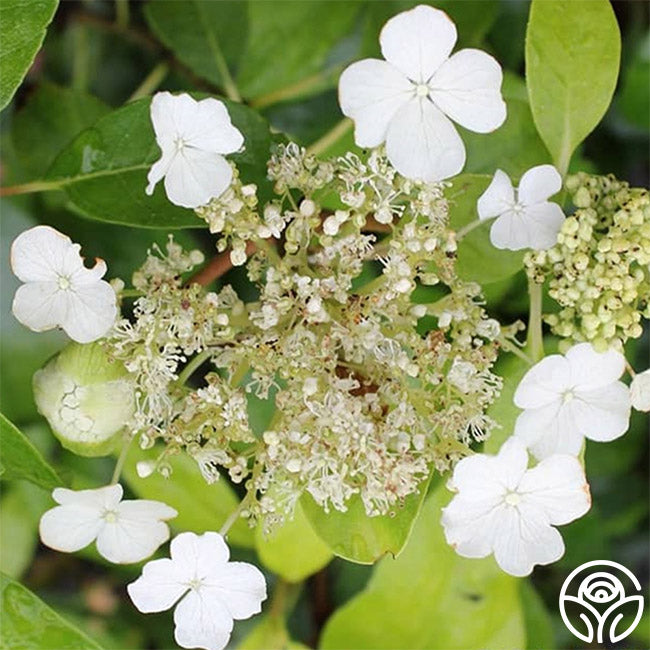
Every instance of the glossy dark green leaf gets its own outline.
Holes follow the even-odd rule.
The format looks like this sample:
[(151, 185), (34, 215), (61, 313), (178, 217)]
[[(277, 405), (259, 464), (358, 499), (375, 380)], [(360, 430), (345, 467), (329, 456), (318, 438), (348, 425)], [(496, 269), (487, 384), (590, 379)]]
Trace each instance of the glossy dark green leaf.
[(572, 0), (532, 0), (526, 39), (526, 76), (532, 113), (539, 132), (552, 155), (555, 164), (562, 174), (566, 173), (571, 156), (575, 149), (598, 124), (609, 106), (618, 78), (621, 44), (618, 24), (609, 0), (591, 0), (588, 5)]
[(101, 650), (100, 646), (92, 639), (69, 623), (24, 586), (0, 573), (0, 626), (2, 637), (0, 641), (0, 647), (7, 650)]
[[(459, 276), (464, 279), (485, 283), (498, 281), (514, 274), (523, 267), (523, 251), (515, 252), (497, 249), (492, 244), (489, 236), (492, 220), (488, 220), (463, 236), (459, 242), (457, 269)], [(450, 205), (450, 225), (457, 231), (478, 219), (476, 204), (478, 199), (490, 183), (491, 176), (475, 174), (462, 174), (452, 179), (453, 186), (446, 192)]]
[(440, 522), (441, 507), (449, 501), (450, 494), (442, 484), (425, 502), (407, 546), (397, 559), (385, 558), (378, 564), (366, 588), (334, 613), (325, 626), (319, 647), (323, 650), (363, 649), (382, 650), (405, 648), (416, 650), (461, 650), (484, 648), (522, 648), (525, 643), (524, 623), (518, 596), (517, 580), (501, 571), (492, 558), (478, 560), (461, 558), (446, 543)]
[[(61, 186), (66, 193), (72, 209), (88, 217), (102, 221), (152, 228), (177, 228), (200, 227), (204, 224), (192, 211), (175, 206), (166, 197), (163, 184), (159, 183), (152, 197), (145, 194), (147, 172), (152, 164), (160, 157), (149, 115), (150, 98), (143, 98), (119, 108), (102, 118), (92, 127), (84, 131), (57, 157), (46, 177)], [(262, 192), (267, 191), (266, 164), (271, 143), (270, 134), (266, 122), (252, 110), (242, 105), (224, 100), (233, 122), (245, 136), (245, 151), (228, 157), (236, 163), (244, 181), (257, 183)]]
[(348, 501), (348, 510), (344, 512), (333, 510), (327, 513), (306, 493), (301, 500), (301, 505), (315, 532), (329, 547), (334, 554), (345, 559), (362, 564), (372, 564), (385, 555), (398, 556), (408, 540), (426, 494), (428, 482), (424, 483), (419, 492), (406, 497), (403, 507), (396, 507), (393, 513), (383, 516), (369, 517), (360, 498), (355, 496)]
[(58, 0), (3, 0), (1, 9), (2, 15), (0, 22), (0, 109), (4, 108), (9, 102), (28, 71), (44, 39), (47, 27), (51, 21), (58, 5)]
[(1, 451), (0, 464), (2, 479), (24, 479), (49, 490), (62, 484), (61, 480), (26, 436), (2, 414), (0, 414), (0, 447)]

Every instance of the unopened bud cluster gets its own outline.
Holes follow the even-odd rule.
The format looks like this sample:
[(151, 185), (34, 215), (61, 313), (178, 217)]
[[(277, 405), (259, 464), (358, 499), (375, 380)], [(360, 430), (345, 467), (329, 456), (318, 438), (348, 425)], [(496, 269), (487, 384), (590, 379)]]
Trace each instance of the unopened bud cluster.
[(610, 176), (596, 176), (580, 173), (566, 179), (566, 187), (576, 208), (575, 213), (566, 219), (558, 236), (557, 244), (548, 250), (531, 252), (525, 258), (528, 276), (539, 283), (549, 280), (549, 295), (559, 303), (561, 310), (545, 317), (553, 332), (566, 339), (567, 346), (572, 341), (589, 341), (599, 350), (624, 343), (628, 338), (638, 338), (642, 333), (641, 319), (650, 317), (650, 197), (647, 190), (635, 188)]

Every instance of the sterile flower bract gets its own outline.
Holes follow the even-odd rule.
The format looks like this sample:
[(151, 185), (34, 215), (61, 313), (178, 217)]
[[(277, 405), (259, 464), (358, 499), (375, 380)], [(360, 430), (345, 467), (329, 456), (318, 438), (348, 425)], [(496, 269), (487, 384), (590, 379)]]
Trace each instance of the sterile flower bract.
[(51, 495), (59, 505), (49, 510), (41, 517), (39, 529), (42, 542), (53, 549), (64, 552), (74, 552), (87, 546), (95, 539), (98, 552), (109, 561), (121, 564), (138, 562), (152, 555), (157, 548), (169, 538), (169, 529), (165, 521), (177, 515), (177, 511), (161, 502), (149, 500), (122, 500), (123, 490), (121, 485), (117, 484), (99, 488), (77, 491), (57, 487)]
[(515, 191), (507, 174), (499, 169), (495, 173), (493, 179), (488, 187), (478, 200), (477, 207), (478, 215), (481, 220), (496, 218), (491, 228), (490, 237), (492, 244), (498, 249), (517, 250), (528, 248), (539, 250), (547, 249), (555, 244), (565, 216), (560, 206), (547, 200), (561, 189), (562, 183), (561, 176), (553, 166), (547, 164), (534, 167), (524, 173)]
[(570, 348), (564, 356), (556, 354), (545, 357), (525, 374), (515, 393), (514, 402), (520, 408), (525, 409), (518, 417), (515, 427), (515, 433), (530, 449), (537, 458), (544, 458), (554, 453), (579, 454), (584, 438), (602, 442), (610, 441), (623, 435), (628, 430), (630, 413), (630, 396), (628, 387), (618, 380), (625, 368), (625, 358), (613, 348), (603, 353), (596, 352), (591, 343), (581, 343)]
[(399, 173), (409, 178), (430, 182), (444, 179), (459, 173), (465, 164), (465, 147), (451, 120), (472, 131), (486, 133), (497, 129), (506, 119), (506, 107), (500, 92), (503, 72), (496, 60), (484, 52), (474, 49), (464, 49), (450, 56), (457, 39), (456, 26), (444, 12), (425, 5), (421, 5), (392, 17), (384, 26), (380, 35), (381, 50), (386, 60), (367, 59), (351, 64), (342, 74), (339, 81), (339, 99), (342, 112), (355, 121), (355, 141), (361, 147), (375, 147), (385, 142), (388, 159)]
[(636, 374), (633, 379), (630, 386), (631, 401), (632, 405), (636, 410), (644, 412), (650, 412), (650, 369), (643, 372)]
[(40, 225), (23, 232), (14, 241), (11, 248), (11, 266), (14, 273), (24, 284), (19, 287), (13, 300), (12, 311), (17, 320), (34, 331), (42, 332), (59, 326), (74, 340), (80, 343), (88, 343), (105, 335), (114, 323), (117, 315), (116, 298), (115, 293), (109, 283), (101, 279), (107, 271), (106, 263), (97, 257), (95, 266), (91, 269), (84, 266), (84, 260), (80, 253), (80, 245), (72, 242), (69, 237), (48, 226)]
[(142, 575), (127, 587), (128, 593), (136, 607), (143, 613), (164, 611), (174, 606), (175, 638), (178, 644), (185, 648), (204, 648), (208, 650), (220, 650), (228, 644), (233, 625), (233, 619), (246, 619), (261, 611), (261, 604), (266, 598), (266, 584), (263, 574), (251, 564), (240, 562), (229, 562), (229, 550), (222, 536), (214, 532), (208, 532), (200, 535), (185, 531), (172, 540), (170, 550), (171, 559), (166, 558), (150, 561), (144, 566)]
[(173, 95), (168, 92), (159, 92), (153, 98), (151, 104), (151, 117), (158, 144), (163, 156), (150, 168), (146, 193), (151, 195), (157, 183), (163, 178), (167, 196), (172, 203), (187, 208), (198, 208), (224, 192), (231, 183), (233, 172), (224, 155), (238, 151), (242, 147), (244, 139), (241, 133), (232, 123), (226, 106), (220, 100), (209, 98), (197, 101), (187, 94)]
[(481, 558), (494, 553), (495, 559), (503, 570), (515, 576), (527, 576), (536, 564), (548, 564), (558, 560), (563, 554), (565, 549), (561, 534), (553, 527), (571, 522), (588, 512), (591, 504), (588, 485), (578, 459), (568, 455), (558, 454), (545, 459), (532, 469), (528, 469), (528, 454), (520, 441), (511, 436), (502, 446), (497, 455), (478, 454), (463, 459), (456, 465), (449, 487), (458, 493), (443, 511), (442, 523), (447, 541), (462, 557)]

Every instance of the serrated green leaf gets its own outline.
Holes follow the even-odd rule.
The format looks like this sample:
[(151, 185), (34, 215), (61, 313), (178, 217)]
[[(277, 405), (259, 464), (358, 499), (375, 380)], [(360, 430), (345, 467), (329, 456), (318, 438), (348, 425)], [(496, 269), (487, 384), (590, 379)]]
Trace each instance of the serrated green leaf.
[[(489, 233), (493, 220), (487, 220), (463, 236), (458, 244), (457, 272), (462, 279), (486, 283), (498, 281), (513, 275), (523, 267), (523, 251), (510, 251), (497, 249), (491, 243)], [(490, 183), (492, 176), (475, 174), (462, 174), (452, 179), (452, 186), (447, 192), (449, 202), (450, 226), (457, 231), (478, 219), (477, 204), (478, 199)]]
[(23, 479), (47, 489), (51, 489), (61, 485), (62, 481), (26, 436), (2, 414), (0, 414), (0, 446), (1, 452), (0, 465), (3, 469), (2, 479)]
[(0, 110), (8, 104), (30, 67), (44, 39), (47, 27), (51, 21), (58, 5), (58, 0), (3, 0), (1, 9), (0, 32)]
[(24, 586), (0, 573), (0, 628), (2, 632), (0, 647), (4, 650), (17, 650), (21, 649), (40, 650), (101, 650), (100, 646), (93, 640), (68, 622)]
[(618, 78), (621, 45), (618, 24), (609, 0), (592, 0), (587, 4), (573, 0), (533, 0), (527, 29), (525, 54), (527, 84), (532, 112), (539, 133), (550, 151), (556, 166), (562, 174), (566, 174), (572, 153), (600, 121), (609, 106)]
[(442, 484), (424, 504), (410, 540), (403, 552), (397, 559), (386, 558), (378, 564), (370, 581), (363, 591), (334, 613), (325, 626), (319, 647), (325, 650), (336, 650), (348, 648), (377, 650), (401, 648), (436, 650), (501, 649), (523, 647), (525, 643), (524, 623), (518, 596), (517, 581), (500, 570), (492, 558), (478, 560), (461, 558), (446, 544), (440, 521), (440, 510), (451, 496)]
[(46, 82), (30, 95), (26, 103), (16, 114), (12, 123), (11, 136), (17, 157), (25, 172), (32, 178), (38, 178), (43, 176), (61, 150), (79, 133), (94, 124), (110, 111), (110, 107), (92, 95)]
[(334, 554), (350, 561), (362, 564), (372, 564), (385, 555), (398, 556), (407, 542), (427, 491), (428, 481), (420, 485), (420, 490), (406, 498), (402, 507), (396, 507), (392, 515), (369, 517), (366, 513), (361, 499), (355, 495), (347, 502), (348, 510), (344, 512), (333, 510), (326, 514), (308, 493), (301, 498), (301, 505), (315, 532), (329, 547)]
[[(185, 228), (200, 227), (205, 224), (191, 211), (174, 205), (166, 198), (163, 184), (159, 183), (152, 197), (145, 194), (146, 178), (149, 168), (160, 156), (149, 114), (150, 98), (147, 97), (128, 104), (108, 114), (72, 141), (55, 160), (47, 175), (47, 180), (61, 187), (66, 193), (72, 209), (90, 218), (102, 221), (149, 228)], [(257, 113), (243, 105), (224, 100), (234, 124), (243, 134), (245, 139), (245, 151), (227, 157), (235, 162), (244, 181), (257, 184), (261, 194), (269, 191), (266, 179), (266, 167), (271, 141), (268, 125)]]
[[(146, 460), (155, 460), (160, 453), (160, 449), (144, 451), (134, 446), (129, 451), (123, 470), (124, 479), (132, 491), (140, 498), (159, 500), (178, 510), (178, 516), (168, 522), (177, 532), (188, 531), (199, 533), (210, 531), (218, 531), (227, 518), (239, 504), (239, 499), (224, 477), (212, 484), (207, 484), (200, 472), (197, 464), (184, 453), (171, 457), (168, 461), (172, 469), (172, 475), (167, 479), (157, 472), (145, 478), (139, 478), (136, 469), (136, 462)], [(238, 546), (253, 547), (255, 543), (252, 529), (240, 517), (228, 532), (228, 541)]]
[(316, 535), (304, 513), (300, 503), (297, 503), (292, 519), (287, 519), (282, 525), (268, 535), (264, 534), (262, 524), (258, 525), (255, 532), (255, 541), (258, 554), (263, 564), (289, 582), (298, 582), (318, 571), (328, 564), (332, 557), (329, 547)]

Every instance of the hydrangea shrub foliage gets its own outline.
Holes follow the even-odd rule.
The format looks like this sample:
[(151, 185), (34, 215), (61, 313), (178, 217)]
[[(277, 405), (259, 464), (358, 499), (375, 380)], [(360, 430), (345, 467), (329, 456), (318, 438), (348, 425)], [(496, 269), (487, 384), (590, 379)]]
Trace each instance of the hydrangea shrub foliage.
[[(18, 329), (12, 362), (29, 377), (27, 407), (6, 399), (1, 424), (3, 513), (31, 503), (30, 526), (14, 524), (20, 551), (3, 544), (2, 603), (2, 633), (6, 647), (167, 647), (173, 641), (182, 648), (415, 648), (555, 647), (548, 615), (528, 576), (582, 546), (568, 525), (599, 510), (598, 498), (625, 491), (623, 483), (600, 483), (590, 464), (591, 451), (631, 439), (627, 454), (644, 454), (631, 429), (650, 407), (650, 373), (640, 354), (650, 315), (650, 196), (647, 190), (595, 166), (581, 146), (610, 107), (619, 74), (622, 37), (609, 1), (533, 0), (530, 6), (479, 2), (157, 2), (59, 7), (74, 29), (55, 23), (40, 55), (37, 51), (56, 2), (6, 0), (0, 20), (1, 104), (10, 106), (3, 221), (11, 232), (6, 255), (17, 282), (5, 301)], [(30, 563), (38, 534), (45, 559), (71, 552), (111, 582), (88, 582), (87, 608), (128, 622), (120, 632), (69, 623), (18, 581)], [(108, 76), (114, 38), (128, 44), (114, 51), (121, 78), (96, 90), (87, 80), (95, 56)], [(74, 50), (71, 87), (35, 82), (65, 64), (66, 46)], [(126, 94), (129, 62), (143, 56), (151, 71)], [(508, 46), (502, 36), (518, 13), (526, 42)], [(29, 200), (39, 201), (38, 223), (28, 222)], [(311, 602), (315, 619), (299, 614)]]

